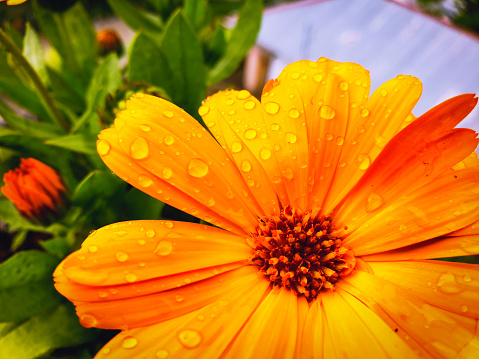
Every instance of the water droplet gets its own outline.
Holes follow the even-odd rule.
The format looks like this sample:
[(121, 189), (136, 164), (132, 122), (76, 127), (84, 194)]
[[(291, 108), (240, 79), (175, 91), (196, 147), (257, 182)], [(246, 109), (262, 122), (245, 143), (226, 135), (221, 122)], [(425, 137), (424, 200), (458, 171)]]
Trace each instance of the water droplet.
[(255, 106), (255, 102), (250, 100), (249, 100), (244, 103), (244, 108), (248, 110), (250, 110), (254, 108)]
[(166, 256), (170, 254), (172, 252), (173, 246), (172, 242), (164, 240), (163, 240), (159, 242), (156, 247), (154, 253), (161, 256)]
[(88, 247), (90, 253), (94, 253), (98, 251), (98, 247), (95, 245), (91, 245), (90, 247), (89, 245), (89, 249)]
[(164, 223), (165, 227), (170, 229), (173, 228), (174, 224), (173, 226), (173, 222), (169, 221), (167, 221)]
[(369, 110), (367, 108), (363, 108), (360, 113), (361, 116), (363, 117), (367, 117), (369, 114)]
[(146, 241), (142, 239), (139, 239), (138, 242), (139, 245), (143, 245), (146, 244)]
[(137, 275), (136, 275), (133, 273), (128, 273), (125, 275), (125, 279), (126, 281), (131, 283), (134, 282), (138, 279)]
[(346, 162), (342, 160), (340, 161), (339, 161), (338, 165), (340, 168), (345, 167), (346, 163)]
[(226, 105), (231, 105), (235, 102), (234, 99), (228, 98), (226, 101)]
[(215, 199), (212, 197), (211, 196), (205, 204), (208, 207), (213, 207), (215, 204)]
[(108, 295), (108, 293), (103, 291), (99, 291), (98, 294), (100, 298), (106, 298)]
[(322, 75), (317, 73), (317, 75), (316, 73), (313, 77), (313, 79), (316, 83), (320, 83), (323, 78), (323, 76)]
[(250, 162), (247, 160), (243, 160), (241, 163), (241, 170), (245, 172), (249, 172), (250, 171), (252, 167)]
[(279, 113), (278, 112), (280, 108), (279, 104), (275, 102), (269, 102), (264, 105), (264, 107), (265, 111), (269, 114), (273, 115), (277, 113)]
[(340, 136), (339, 135), (336, 139), (336, 144), (339, 146), (343, 145), (344, 141), (344, 137)]
[(131, 157), (135, 159), (143, 159), (147, 157), (149, 153), (149, 148), (146, 140), (142, 137), (138, 137), (132, 144), (130, 150)]
[(303, 168), (307, 168), (307, 163), (303, 162), (300, 163), (300, 168), (305, 169)]
[(464, 282), (471, 282), (472, 278), (466, 274), (465, 274), (463, 278)]
[(178, 302), (182, 302), (184, 299), (184, 297), (183, 296), (178, 294), (178, 295), (175, 296), (175, 300)]
[(103, 140), (97, 140), (97, 150), (98, 154), (102, 157), (108, 155), (111, 149), (111, 146), (109, 141), (101, 139)]
[(181, 330), (178, 334), (178, 339), (181, 344), (186, 348), (191, 349), (198, 347), (202, 341), (202, 337), (200, 333), (198, 331), (191, 329), (184, 329), (186, 330)]
[(466, 311), (467, 313), (468, 307), (466, 305), (462, 305), (461, 307), (461, 311), (465, 313)]
[(388, 92), (387, 90), (383, 88), (383, 89), (380, 90), (381, 97), (382, 95), (383, 97), (387, 96)]
[(174, 115), (174, 113), (173, 112), (169, 110), (165, 110), (164, 112), (163, 110), (163, 115), (168, 118), (172, 118)]
[(117, 261), (121, 262), (125, 262), (128, 258), (128, 254), (122, 251), (118, 251), (116, 254), (116, 257)]
[(282, 171), (282, 173), (283, 177), (289, 180), (292, 180), (294, 176), (294, 173), (292, 169), (290, 168), (287, 169)]
[(242, 90), (237, 93), (237, 99), (242, 100), (244, 100), (251, 96), (251, 94), (246, 90)]
[(334, 135), (330, 133), (326, 134), (326, 140), (329, 141), (333, 139), (334, 137)]
[(298, 79), (300, 76), (300, 74), (296, 72), (295, 72), (291, 74), (291, 78), (294, 79)]
[(133, 337), (127, 337), (123, 340), (122, 345), (122, 347), (128, 349), (134, 348), (138, 343), (137, 339)]
[(164, 167), (163, 172), (162, 170), (162, 175), (164, 179), (170, 179), (172, 176), (173, 172), (171, 168), (169, 167)]
[(281, 178), (279, 176), (275, 176), (274, 178), (273, 176), (273, 183), (277, 184), (281, 182)]
[(164, 143), (169, 146), (173, 144), (175, 140), (174, 141), (174, 137), (170, 134), (167, 134), (164, 138)]
[(168, 357), (169, 353), (166, 349), (161, 349), (156, 352), (156, 358), (160, 359), (164, 359)]
[(448, 272), (441, 275), (438, 280), (437, 285), (438, 289), (442, 292), (446, 294), (457, 294), (462, 292), (466, 289), (459, 286), (454, 275), (452, 273)]
[(345, 81), (341, 81), (343, 82), (340, 82), (339, 86), (341, 90), (346, 91), (348, 88), (348, 83)]
[(152, 186), (153, 181), (152, 179), (145, 175), (140, 175), (138, 178), (138, 179), (140, 186), (145, 187), (145, 188), (150, 186), (151, 184)]
[(190, 161), (190, 162), (188, 166), (188, 173), (192, 176), (196, 178), (202, 178), (206, 176), (209, 170), (209, 169), (208, 165), (201, 159), (195, 158)]
[(373, 212), (379, 208), (384, 204), (384, 200), (381, 196), (377, 195), (379, 194), (371, 193), (368, 198), (367, 200), (368, 202), (366, 205), (366, 212), (370, 213)]
[(227, 112), (229, 113), (228, 114), (232, 116), (233, 115), (237, 112), (235, 110), (231, 110)]
[(294, 109), (291, 109), (288, 113), (288, 115), (292, 118), (297, 119), (299, 117), (300, 113), (298, 110), (293, 108)]
[(140, 126), (139, 124), (139, 127), (142, 131), (147, 132), (151, 130), (150, 126), (145, 124), (141, 124)]
[(145, 235), (149, 238), (151, 238), (155, 236), (155, 231), (152, 229), (148, 229), (145, 233)]
[(247, 129), (244, 134), (244, 137), (250, 140), (255, 138), (257, 134), (257, 132), (253, 129), (249, 128), (251, 129)]
[(335, 114), (335, 110), (330, 107), (331, 106), (325, 105), (321, 107), (319, 113), (321, 118), (328, 119), (328, 120), (334, 118)]
[(215, 122), (211, 122), (213, 121), (210, 122), (206, 125), (210, 128), (215, 126)]
[(280, 125), (276, 123), (272, 123), (271, 126), (271, 130), (276, 131), (280, 129)]
[(239, 153), (242, 149), (242, 144), (239, 142), (233, 142), (232, 145), (231, 149), (232, 153)]
[(457, 216), (459, 216), (463, 213), (460, 211), (456, 211), (452, 213), (454, 214), (452, 215)]
[(359, 163), (359, 169), (363, 170), (367, 170), (369, 167), (371, 163), (370, 157), (367, 155), (360, 155), (358, 159)]
[(272, 154), (271, 150), (269, 148), (263, 147), (260, 151), (260, 157), (262, 160), (266, 160), (270, 158)]
[(286, 135), (286, 141), (291, 144), (295, 143), (297, 141), (297, 137), (296, 134), (295, 134), (291, 132), (287, 132)]
[(91, 314), (87, 313), (80, 316), (80, 321), (83, 326), (87, 328), (90, 328), (96, 326), (98, 322), (97, 319)]
[(198, 110), (198, 112), (200, 116), (204, 116), (209, 113), (210, 110), (208, 106), (202, 105)]

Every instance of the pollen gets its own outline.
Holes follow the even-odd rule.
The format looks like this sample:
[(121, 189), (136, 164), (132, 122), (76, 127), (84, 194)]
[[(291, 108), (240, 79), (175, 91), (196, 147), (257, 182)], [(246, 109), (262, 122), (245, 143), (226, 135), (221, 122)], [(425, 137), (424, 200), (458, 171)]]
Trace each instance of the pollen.
[(314, 300), (322, 289), (334, 291), (334, 285), (340, 278), (350, 274), (354, 268), (356, 261), (352, 250), (342, 245), (342, 240), (332, 235), (334, 227), (328, 217), (322, 216), (313, 218), (311, 211), (302, 212), (288, 206), (281, 211), (280, 215), (261, 219), (256, 231), (253, 235), (253, 248), (252, 263), (258, 266), (261, 274), (275, 286), (285, 287), (293, 292), (298, 296), (304, 296), (309, 301)]

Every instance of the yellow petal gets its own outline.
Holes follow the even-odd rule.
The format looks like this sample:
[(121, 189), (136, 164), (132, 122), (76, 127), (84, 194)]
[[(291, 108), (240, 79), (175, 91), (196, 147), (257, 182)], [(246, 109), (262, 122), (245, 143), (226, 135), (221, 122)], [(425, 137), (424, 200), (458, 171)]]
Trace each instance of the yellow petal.
[(357, 271), (342, 280), (364, 294), (370, 300), (365, 303), (387, 322), (408, 345), (415, 350), (425, 351), (434, 358), (467, 358), (477, 356), (478, 342), (476, 320), (447, 311), (430, 304), (415, 295), (414, 291), (409, 291), (404, 287), (364, 272)]
[(231, 342), (235, 340), (236, 336), (269, 289), (269, 283), (260, 279), (253, 273), (241, 279), (236, 288), (214, 302), (194, 312), (157, 324), (142, 328), (133, 329), (122, 332), (109, 342), (99, 353), (95, 358), (123, 358), (127, 357), (180, 358), (184, 359), (193, 358), (219, 358)]
[(223, 357), (228, 358), (290, 358), (294, 355), (297, 343), (298, 323), (298, 298), (288, 290), (283, 289), (279, 290), (273, 290), (268, 294), (257, 308)]

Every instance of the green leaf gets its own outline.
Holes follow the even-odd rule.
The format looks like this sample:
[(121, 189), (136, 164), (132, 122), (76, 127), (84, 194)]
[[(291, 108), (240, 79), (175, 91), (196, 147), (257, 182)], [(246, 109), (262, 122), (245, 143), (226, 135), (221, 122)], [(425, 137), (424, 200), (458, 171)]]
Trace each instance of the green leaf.
[(144, 31), (148, 35), (154, 38), (158, 38), (161, 34), (161, 30), (163, 25), (161, 19), (158, 17), (154, 17), (139, 9), (135, 6), (131, 4), (131, 1), (123, 0), (108, 0), (108, 3), (115, 13), (131, 28), (136, 31)]
[(97, 58), (96, 37), (94, 29), (88, 14), (80, 2), (78, 2), (68, 10), (62, 13), (51, 12), (39, 6), (33, 1), (36, 18), (40, 24), (42, 30), (52, 45), (59, 53), (66, 68), (81, 79), (85, 88), (91, 76)]
[(86, 103), (84, 99), (84, 94), (78, 91), (78, 87), (74, 86), (70, 80), (69, 82), (69, 77), (64, 75), (66, 73), (60, 73), (56, 70), (48, 66), (46, 68), (50, 81), (51, 87), (51, 94), (53, 99), (58, 102), (61, 108), (61, 105), (68, 107), (72, 111), (77, 114), (83, 112), (86, 106)]
[(5, 198), (0, 198), (0, 217), (2, 221), (8, 225), (10, 231), (14, 231), (20, 229), (27, 230), (31, 230), (44, 231), (43, 227), (38, 226), (33, 224), (21, 216), (16, 208), (11, 201)]
[(98, 197), (110, 197), (114, 195), (119, 187), (123, 185), (124, 182), (110, 172), (104, 171), (92, 171), (82, 180), (73, 193), (72, 200), (75, 205), (84, 206), (90, 202), (98, 199)]
[(25, 35), (23, 45), (23, 54), (28, 61), (36, 71), (43, 82), (44, 83), (48, 83), (48, 78), (45, 66), (43, 55), (43, 50), (38, 36), (34, 30), (29, 23), (27, 23)]
[[(98, 123), (98, 117), (97, 112), (99, 107), (104, 107), (105, 101), (108, 94), (114, 95), (117, 90), (122, 86), (122, 78), (117, 55), (114, 53), (110, 53), (96, 68), (93, 75), (86, 94), (87, 109), (72, 129), (72, 133), (78, 131), (83, 125), (87, 124), (94, 125)], [(99, 128), (89, 128), (95, 134), (99, 132)]]
[(231, 33), (224, 55), (209, 72), (208, 79), (208, 85), (214, 84), (227, 77), (233, 73), (239, 65), (255, 42), (261, 25), (262, 13), (263, 8), (261, 0), (248, 0), (240, 11), (237, 22)]
[(126, 204), (126, 208), (128, 212), (129, 217), (133, 220), (148, 219), (157, 219), (161, 218), (161, 212), (165, 204), (158, 200), (135, 188), (131, 188), (127, 195), (125, 199)]
[(173, 93), (175, 84), (167, 61), (164, 54), (156, 43), (141, 31), (134, 39), (131, 45), (127, 77), (130, 82), (145, 82), (159, 87), (165, 90), (169, 95)]
[(8, 125), (13, 129), (17, 130), (25, 135), (35, 137), (41, 139), (47, 139), (57, 137), (62, 133), (57, 126), (47, 123), (38, 122), (30, 120), (17, 116), (14, 111), (7, 106), (4, 102), (0, 100), (0, 114)]
[(54, 239), (39, 241), (39, 244), (49, 253), (61, 259), (65, 257), (71, 252), (71, 248), (68, 242), (65, 238), (52, 238)]
[(30, 111), (38, 116), (43, 119), (48, 119), (50, 118), (44, 106), (34, 90), (32, 90), (19, 82), (12, 82), (11, 80), (0, 77), (0, 92), (11, 99), (19, 105)]
[(13, 239), (12, 243), (10, 247), (11, 251), (15, 252), (24, 242), (26, 240), (28, 233), (28, 231), (27, 230), (23, 230), (17, 233), (16, 233)]
[(185, 4), (183, 9), (185, 16), (190, 22), (194, 28), (199, 29), (203, 24), (205, 19), (208, 6), (207, 0), (185, 0)]
[(215, 30), (208, 42), (205, 51), (205, 63), (209, 66), (213, 66), (224, 54), (226, 50), (227, 42), (226, 43), (225, 29), (222, 25), (218, 25)]
[(0, 322), (21, 321), (33, 315), (39, 314), (57, 305), (62, 299), (53, 286), (53, 281), (52, 274), (59, 262), (59, 259), (47, 253), (32, 250), (19, 252), (8, 259), (4, 263), (0, 264), (0, 302), (2, 306), (0, 313)]
[(76, 133), (78, 134), (73, 134), (59, 137), (45, 141), (44, 143), (48, 145), (64, 148), (75, 152), (87, 154), (96, 154), (96, 137), (92, 135), (83, 133)]
[(177, 11), (170, 19), (165, 28), (163, 38), (161, 44), (161, 50), (165, 56), (171, 70), (171, 76), (174, 80), (175, 88), (174, 92), (170, 94), (174, 102), (192, 115), (197, 117), (197, 110), (206, 95), (206, 69), (204, 65), (203, 53), (200, 41), (185, 19), (181, 11)]
[(0, 338), (0, 358), (31, 359), (44, 354), (53, 349), (77, 345), (93, 340), (96, 335), (97, 331), (93, 329), (85, 329), (79, 324), (78, 319), (72, 306), (61, 304), (54, 309), (39, 316), (32, 317), (27, 321), (18, 325), (7, 323), (8, 328), (2, 330), (7, 333)]

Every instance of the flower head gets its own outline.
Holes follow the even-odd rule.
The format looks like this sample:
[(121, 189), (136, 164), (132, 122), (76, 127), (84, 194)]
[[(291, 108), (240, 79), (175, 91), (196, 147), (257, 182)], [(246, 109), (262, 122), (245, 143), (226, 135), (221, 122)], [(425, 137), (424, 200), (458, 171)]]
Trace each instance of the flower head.
[(123, 50), (123, 46), (120, 37), (116, 31), (111, 29), (104, 29), (97, 32), (96, 37), (97, 42), (99, 47), (99, 51), (102, 56), (110, 52), (116, 52), (119, 56)]
[(0, 0), (0, 2), (6, 1), (7, 5), (18, 5), (23, 3), (27, 1), (28, 0)]
[(1, 189), (2, 193), (11, 201), (21, 213), (30, 218), (43, 219), (48, 212), (56, 212), (59, 206), (62, 202), (62, 195), (65, 191), (65, 188), (60, 177), (55, 170), (43, 163), (32, 158), (21, 158), (20, 168), (15, 169), (5, 173), (3, 179), (5, 184)]
[(65, 259), (55, 272), (56, 289), (75, 303), (82, 325), (124, 330), (102, 349), (97, 357), (232, 358), (435, 357), (472, 357), (478, 353), (479, 266), (435, 261), (428, 259), (479, 253), (479, 161), (474, 151), (478, 143), (474, 130), (454, 128), (472, 109), (478, 100), (472, 95), (463, 95), (444, 102), (416, 119), (411, 112), (423, 89), (418, 79), (402, 75), (382, 85), (369, 97), (370, 73), (357, 64), (336, 62), (322, 58), (316, 62), (300, 61), (287, 66), (276, 80), (266, 83), (260, 102), (246, 91), (223, 91), (208, 98), (198, 110), (210, 133), (184, 111), (165, 100), (141, 94), (132, 97), (111, 128), (102, 132), (97, 143), (98, 153), (110, 169), (132, 185), (156, 198), (217, 226), (167, 221), (136, 221), (111, 224), (89, 235), (81, 249)]

